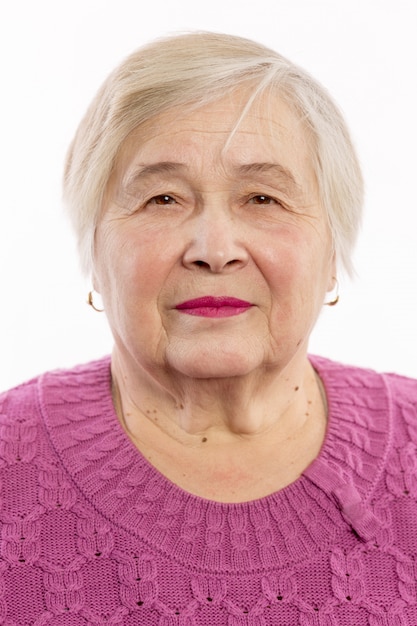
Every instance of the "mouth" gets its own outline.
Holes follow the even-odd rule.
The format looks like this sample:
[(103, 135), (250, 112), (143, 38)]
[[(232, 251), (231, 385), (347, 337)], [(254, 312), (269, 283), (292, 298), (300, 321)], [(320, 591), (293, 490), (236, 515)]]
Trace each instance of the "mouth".
[(226, 296), (215, 297), (213, 296), (206, 296), (186, 301), (176, 305), (176, 309), (182, 313), (196, 316), (217, 318), (224, 317), (229, 317), (239, 315), (251, 308), (252, 304), (246, 301), (232, 297)]

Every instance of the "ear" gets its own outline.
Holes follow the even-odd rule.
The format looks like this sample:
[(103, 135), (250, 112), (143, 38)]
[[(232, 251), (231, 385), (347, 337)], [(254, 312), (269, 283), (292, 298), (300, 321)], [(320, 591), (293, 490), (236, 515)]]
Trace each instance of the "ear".
[(100, 293), (100, 281), (97, 273), (95, 269), (96, 268), (93, 268), (91, 276), (91, 282), (93, 289), (96, 293)]
[(337, 282), (337, 265), (336, 254), (334, 250), (329, 264), (329, 270), (327, 286), (326, 291), (328, 292), (333, 291), (335, 287)]

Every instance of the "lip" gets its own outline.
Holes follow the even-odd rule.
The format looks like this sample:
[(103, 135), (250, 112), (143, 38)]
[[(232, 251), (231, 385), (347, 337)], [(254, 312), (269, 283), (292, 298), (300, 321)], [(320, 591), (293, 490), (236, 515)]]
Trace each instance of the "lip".
[(241, 314), (248, 310), (252, 305), (250, 302), (228, 296), (204, 296), (199, 298), (188, 300), (178, 304), (175, 308), (185, 314), (204, 317), (228, 317)]

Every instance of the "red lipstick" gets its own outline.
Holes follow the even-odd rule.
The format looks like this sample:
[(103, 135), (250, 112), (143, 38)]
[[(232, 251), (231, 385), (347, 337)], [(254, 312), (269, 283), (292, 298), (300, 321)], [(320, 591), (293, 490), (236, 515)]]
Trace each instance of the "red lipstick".
[(233, 316), (241, 314), (248, 310), (252, 306), (250, 302), (227, 296), (213, 297), (215, 296), (206, 296), (186, 301), (178, 304), (175, 308), (185, 314), (204, 317), (211, 317), (216, 318)]

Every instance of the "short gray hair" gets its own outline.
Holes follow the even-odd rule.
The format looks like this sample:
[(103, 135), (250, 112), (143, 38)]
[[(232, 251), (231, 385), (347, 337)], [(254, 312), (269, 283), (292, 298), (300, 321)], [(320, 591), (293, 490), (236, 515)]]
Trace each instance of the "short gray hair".
[[(188, 107), (203, 106), (220, 98), (245, 84), (253, 88), (251, 103), (258, 94), (268, 92), (285, 100), (300, 116), (313, 140), (312, 161), (318, 183), (321, 200), (327, 214), (333, 237), (333, 244), (339, 264), (350, 274), (352, 273), (352, 252), (360, 225), (363, 199), (363, 183), (359, 163), (345, 122), (338, 108), (323, 87), (305, 71), (281, 55), (253, 41), (235, 36), (204, 32), (196, 32), (159, 39), (135, 51), (110, 75), (96, 95), (78, 129), (67, 156), (64, 179), (64, 200), (76, 232), (82, 267), (86, 273), (91, 272), (94, 252), (94, 235), (99, 218), (105, 191), (121, 146), (132, 131), (151, 119), (176, 106)], [(273, 98), (270, 105), (273, 111)]]

